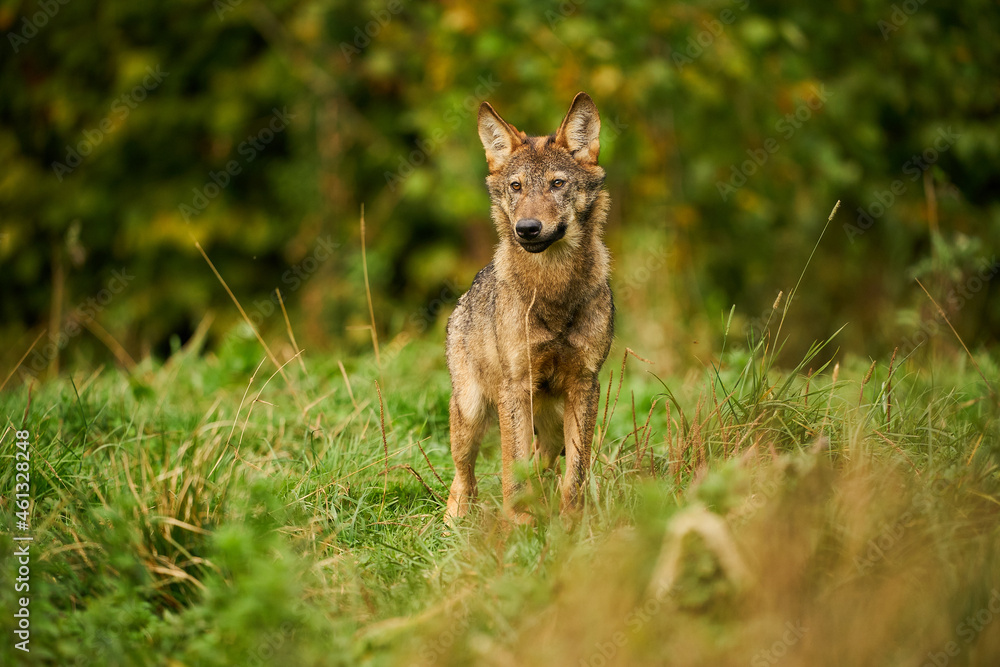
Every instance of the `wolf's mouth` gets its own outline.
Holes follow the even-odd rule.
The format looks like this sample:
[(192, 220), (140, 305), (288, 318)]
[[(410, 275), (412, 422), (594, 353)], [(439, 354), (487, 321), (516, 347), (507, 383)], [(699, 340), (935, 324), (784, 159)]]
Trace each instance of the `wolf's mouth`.
[(546, 238), (542, 239), (537, 239), (529, 241), (518, 239), (518, 243), (529, 253), (541, 253), (553, 244), (564, 237), (566, 230), (566, 225), (560, 225), (553, 234)]

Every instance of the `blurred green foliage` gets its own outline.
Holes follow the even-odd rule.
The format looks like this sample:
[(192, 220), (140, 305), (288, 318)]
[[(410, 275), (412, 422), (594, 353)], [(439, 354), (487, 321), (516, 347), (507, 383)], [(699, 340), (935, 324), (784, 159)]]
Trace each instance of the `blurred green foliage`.
[[(609, 230), (622, 319), (651, 319), (637, 334), (666, 347), (736, 306), (743, 325), (759, 328), (778, 292), (792, 287), (836, 200), (843, 203), (803, 282), (792, 316), (801, 346), (850, 322), (839, 343), (873, 356), (902, 343), (936, 314), (912, 278), (917, 275), (943, 303), (956, 288), (969, 296), (945, 307), (969, 344), (995, 344), (1000, 326), (1000, 287), (988, 277), (972, 281), (1000, 244), (999, 6), (991, 0), (970, 0), (954, 5), (843, 0), (817, 4), (720, 0), (671, 4), (588, 0), (418, 3), (401, 0), (344, 1), (168, 0), (160, 2), (0, 1), (0, 256), (3, 278), (0, 334), (9, 368), (45, 327), (65, 334), (70, 357), (108, 353), (94, 337), (70, 333), (72, 323), (90, 315), (133, 356), (167, 352), (188, 337), (210, 309), (221, 315), (212, 344), (240, 317), (194, 244), (200, 243), (246, 309), (266, 326), (285, 328), (271, 294), (280, 287), (305, 346), (342, 340), (349, 325), (367, 322), (360, 258), (359, 209), (366, 206), (368, 261), (380, 328), (391, 334), (433, 327), (490, 255), (494, 243), (474, 110), (484, 98), (529, 134), (552, 132), (577, 90), (589, 91), (603, 113), (602, 158), (614, 204)], [(113, 270), (135, 278), (114, 292)]]

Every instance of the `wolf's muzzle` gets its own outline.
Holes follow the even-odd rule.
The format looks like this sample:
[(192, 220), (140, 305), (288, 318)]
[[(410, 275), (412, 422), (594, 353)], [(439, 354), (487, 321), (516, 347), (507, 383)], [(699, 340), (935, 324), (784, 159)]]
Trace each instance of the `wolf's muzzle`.
[(549, 236), (541, 236), (542, 223), (535, 219), (521, 219), (514, 225), (518, 243), (527, 251), (531, 253), (541, 253), (554, 243), (564, 237), (566, 230), (566, 225), (559, 225)]
[(541, 221), (531, 218), (519, 219), (515, 226), (515, 232), (519, 238), (528, 241), (534, 240), (541, 233), (542, 227)]

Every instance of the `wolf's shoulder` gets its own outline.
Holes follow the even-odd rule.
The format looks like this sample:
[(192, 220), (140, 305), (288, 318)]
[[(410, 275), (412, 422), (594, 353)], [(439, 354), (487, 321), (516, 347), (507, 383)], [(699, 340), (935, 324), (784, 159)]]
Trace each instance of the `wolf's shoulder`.
[(467, 292), (460, 298), (459, 305), (464, 305), (469, 306), (476, 304), (480, 308), (484, 305), (491, 304), (495, 299), (498, 281), (496, 269), (493, 262), (491, 262), (478, 272), (473, 280), (471, 285)]
[(494, 310), (498, 281), (493, 261), (477, 273), (469, 289), (459, 298), (450, 320), (454, 321), (471, 317), (477, 314), (487, 314)]
[(477, 273), (468, 292), (493, 289), (497, 279), (494, 263), (492, 261)]

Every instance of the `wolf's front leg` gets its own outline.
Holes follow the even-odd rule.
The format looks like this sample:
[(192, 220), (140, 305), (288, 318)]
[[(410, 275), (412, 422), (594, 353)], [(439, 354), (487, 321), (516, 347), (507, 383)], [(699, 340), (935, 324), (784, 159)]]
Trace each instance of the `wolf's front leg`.
[(564, 417), (564, 432), (566, 455), (566, 470), (563, 477), (561, 492), (561, 513), (574, 512), (582, 507), (584, 495), (584, 487), (590, 464), (591, 450), (600, 393), (599, 379), (596, 373), (591, 376), (581, 378), (568, 384)]
[[(464, 409), (459, 397), (460, 392), (454, 390), (450, 403), (450, 436), (452, 457), (455, 465), (455, 475), (450, 490), (447, 504), (446, 519), (450, 520), (465, 515), (471, 502), (475, 498), (477, 489), (475, 473), (475, 465), (481, 439), (488, 422), (482, 402), (477, 392), (473, 391), (461, 394), (466, 398)], [(469, 394), (474, 394), (470, 399)]]
[(530, 459), (533, 433), (530, 406), (530, 398), (527, 388), (517, 383), (512, 382), (500, 390), (498, 406), (501, 441), (502, 467), (502, 484), (505, 512), (508, 518), (515, 523), (529, 523), (532, 519), (531, 515), (524, 511), (521, 497), (526, 489), (526, 482), (517, 480), (517, 468)]

